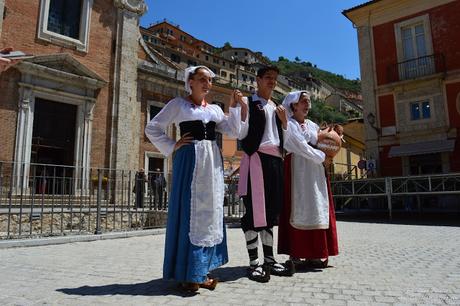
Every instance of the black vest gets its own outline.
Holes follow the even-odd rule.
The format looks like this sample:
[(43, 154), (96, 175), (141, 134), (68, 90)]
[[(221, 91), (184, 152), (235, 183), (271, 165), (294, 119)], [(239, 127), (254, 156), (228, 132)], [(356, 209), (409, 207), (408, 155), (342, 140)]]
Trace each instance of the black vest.
[[(243, 150), (246, 154), (250, 156), (258, 151), (263, 135), (265, 129), (266, 121), (265, 112), (263, 108), (262, 102), (258, 100), (254, 101), (249, 96), (248, 100), (249, 112), (249, 127), (247, 136), (242, 140), (242, 146)], [(280, 144), (279, 146), (281, 155), (283, 152), (283, 137), (282, 124), (280, 120), (275, 113), (276, 118), (276, 122)]]
[(214, 121), (211, 121), (206, 124), (199, 120), (192, 121), (184, 121), (179, 124), (180, 130), (180, 135), (182, 136), (186, 133), (190, 133), (194, 140), (204, 140), (202, 139), (211, 140), (215, 140), (216, 138), (215, 130), (216, 124)]

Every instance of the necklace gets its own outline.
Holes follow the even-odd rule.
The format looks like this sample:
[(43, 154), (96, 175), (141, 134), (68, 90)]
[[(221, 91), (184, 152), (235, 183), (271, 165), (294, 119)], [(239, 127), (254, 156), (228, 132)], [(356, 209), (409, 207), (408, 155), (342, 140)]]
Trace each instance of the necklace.
[(197, 107), (205, 107), (207, 106), (207, 102), (203, 99), (200, 105), (196, 104), (191, 98), (189, 95), (187, 98), (187, 101), (188, 99), (192, 107), (196, 108)]

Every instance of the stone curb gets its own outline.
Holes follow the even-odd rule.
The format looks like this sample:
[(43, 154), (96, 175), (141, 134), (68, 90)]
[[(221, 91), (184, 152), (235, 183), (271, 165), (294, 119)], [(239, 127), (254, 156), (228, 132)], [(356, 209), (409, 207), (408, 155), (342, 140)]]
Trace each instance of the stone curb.
[(87, 242), (100, 240), (115, 239), (134, 237), (138, 237), (152, 235), (156, 235), (165, 234), (165, 228), (159, 228), (161, 229), (140, 230), (134, 231), (120, 232), (106, 233), (98, 235), (76, 235), (45, 238), (23, 239), (19, 239), (0, 241), (0, 249), (14, 248), (21, 247), (28, 247), (41, 246), (63, 244), (67, 243), (82, 242)]

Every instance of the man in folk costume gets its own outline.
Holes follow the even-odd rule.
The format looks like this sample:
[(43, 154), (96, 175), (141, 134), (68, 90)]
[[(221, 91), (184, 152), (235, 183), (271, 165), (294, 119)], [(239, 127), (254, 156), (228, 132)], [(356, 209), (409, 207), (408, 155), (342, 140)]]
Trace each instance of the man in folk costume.
[[(283, 162), (282, 158), (283, 146), (283, 133), (287, 132), (287, 118), (284, 108), (275, 104), (270, 98), (276, 85), (279, 72), (277, 67), (265, 67), (260, 69), (257, 74), (257, 80), (258, 88), (257, 93), (246, 99), (249, 106), (249, 124), (242, 127), (238, 138), (242, 140), (242, 146), (245, 153), (242, 159), (240, 167), (240, 179), (237, 193), (242, 196), (246, 211), (241, 220), (241, 225), (245, 236), (250, 263), (248, 270), (249, 279), (260, 282), (269, 282), (270, 274), (284, 276), (292, 275), (290, 269), (276, 262), (273, 252), (273, 226), (277, 224), (283, 198)], [(259, 235), (262, 241), (264, 257), (264, 264), (260, 265), (258, 257), (258, 239)]]
[(278, 254), (289, 254), (296, 268), (304, 267), (325, 268), (328, 264), (328, 257), (338, 255), (338, 248), (334, 207), (329, 181), (324, 166), (329, 166), (333, 159), (322, 151), (315, 148), (318, 141), (318, 125), (306, 118), (311, 105), (309, 92), (297, 91), (287, 95), (283, 102), (284, 106), (289, 117), (288, 124), (289, 135), (285, 140), (285, 148), (289, 154), (285, 157), (285, 193), (283, 209), (280, 217), (279, 228)]

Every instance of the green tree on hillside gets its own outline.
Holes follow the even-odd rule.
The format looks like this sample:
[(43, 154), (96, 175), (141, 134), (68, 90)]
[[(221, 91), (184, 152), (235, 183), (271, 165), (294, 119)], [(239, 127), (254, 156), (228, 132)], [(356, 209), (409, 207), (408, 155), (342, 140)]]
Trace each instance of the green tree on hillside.
[(318, 124), (325, 122), (330, 123), (344, 123), (347, 121), (347, 117), (343, 114), (337, 111), (333, 107), (326, 105), (324, 101), (317, 99), (312, 97), (311, 102), (312, 100), (312, 106), (307, 117)]

